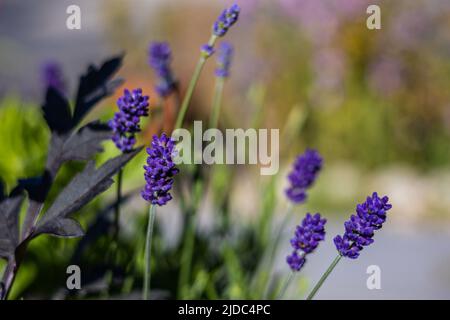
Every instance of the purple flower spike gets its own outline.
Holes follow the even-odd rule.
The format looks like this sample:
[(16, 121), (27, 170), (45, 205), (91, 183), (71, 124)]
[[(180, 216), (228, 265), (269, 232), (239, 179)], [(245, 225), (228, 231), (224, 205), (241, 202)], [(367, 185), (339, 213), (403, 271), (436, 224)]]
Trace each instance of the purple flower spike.
[(291, 239), (291, 243), (294, 249), (303, 251), (306, 253), (310, 253), (316, 249), (320, 241), (324, 240), (325, 236), (325, 231), (324, 227), (326, 223), (326, 219), (321, 219), (320, 213), (316, 213), (313, 217), (309, 212), (300, 225), (296, 229), (295, 236)]
[(63, 95), (66, 95), (66, 84), (61, 66), (56, 62), (50, 61), (42, 64), (42, 80), (46, 87), (50, 87), (56, 90)]
[(135, 143), (136, 143), (135, 134), (140, 132), (140, 117), (148, 116), (149, 97), (142, 95), (142, 89), (136, 89), (131, 92), (127, 89), (124, 90), (124, 95), (117, 100), (117, 105), (119, 109), (119, 112), (115, 113), (114, 118), (109, 121), (109, 126), (113, 131), (113, 135), (112, 139), (116, 146), (123, 152), (128, 152), (132, 150)]
[(318, 173), (321, 169), (323, 164), (323, 159), (317, 151), (308, 149), (305, 153), (297, 157), (293, 165), (293, 168), (288, 177), (290, 184), (289, 188), (286, 191), (286, 195), (292, 202), (297, 204), (301, 203), (305, 201), (307, 196), (306, 190), (313, 185)]
[(221, 37), (225, 35), (231, 26), (237, 22), (240, 12), (240, 8), (237, 4), (233, 4), (230, 8), (226, 9), (221, 13), (216, 21), (213, 26), (213, 31), (214, 35)]
[[(291, 244), (294, 249), (294, 253), (287, 257), (287, 261), (293, 271), (299, 271), (301, 267), (304, 263), (306, 261), (305, 256), (311, 253), (316, 249), (319, 244), (319, 242), (325, 240), (325, 229), (326, 219), (322, 218), (318, 212), (314, 215), (307, 213), (301, 224), (296, 227), (295, 236), (290, 240)], [(298, 266), (300, 262), (300, 256), (302, 261), (300, 267), (295, 268), (292, 266)], [(297, 253), (300, 252), (300, 255)]]
[(158, 83), (154, 88), (161, 97), (166, 97), (172, 93), (176, 89), (177, 83), (173, 75), (170, 65), (172, 57), (170, 46), (165, 42), (154, 42), (150, 44), (149, 53), (149, 63), (156, 73), (158, 77)]
[(299, 255), (297, 251), (293, 251), (293, 252), (291, 255), (287, 256), (286, 261), (290, 267), (292, 271), (298, 272), (302, 267), (306, 261), (306, 259), (302, 256), (304, 255)]
[(215, 72), (216, 76), (225, 78), (229, 76), (229, 71), (231, 63), (233, 52), (233, 47), (230, 43), (224, 42), (223, 42), (220, 47), (219, 52), (217, 59), (218, 66)]
[(153, 136), (151, 147), (147, 149), (148, 156), (147, 161), (147, 165), (144, 166), (145, 172), (144, 176), (147, 184), (141, 194), (144, 199), (154, 205), (162, 206), (172, 199), (170, 192), (174, 181), (173, 178), (179, 171), (176, 167), (173, 161), (173, 158), (175, 150), (175, 141), (163, 133), (161, 137)]
[(345, 232), (343, 236), (338, 235), (334, 239), (335, 246), (341, 255), (353, 259), (358, 258), (360, 253), (364, 246), (368, 246), (374, 242), (373, 238), (375, 230), (379, 230), (384, 222), (386, 221), (386, 212), (392, 208), (392, 205), (388, 203), (389, 199), (386, 195), (380, 199), (375, 191), (370, 198), (370, 195), (363, 204), (358, 204), (356, 208), (356, 215), (351, 215), (350, 220), (344, 223), (345, 228)]

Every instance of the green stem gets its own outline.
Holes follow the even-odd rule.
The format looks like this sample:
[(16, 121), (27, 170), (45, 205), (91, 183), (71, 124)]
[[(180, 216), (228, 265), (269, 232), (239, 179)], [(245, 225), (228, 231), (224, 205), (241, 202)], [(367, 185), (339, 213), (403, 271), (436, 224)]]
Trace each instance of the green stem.
[(153, 230), (154, 223), (156, 212), (156, 205), (150, 205), (149, 212), (149, 219), (148, 223), (146, 240), (145, 253), (145, 270), (144, 274), (143, 295), (143, 300), (148, 300), (149, 292), (150, 288), (151, 274), (151, 250)]
[(315, 295), (329, 275), (331, 273), (342, 257), (340, 254), (333, 260), (333, 261), (331, 264), (322, 276), (311, 292), (306, 299), (307, 300), (312, 300)]
[(178, 286), (178, 298), (181, 299), (186, 298), (186, 295), (189, 284), (191, 270), (192, 260), (195, 244), (195, 238), (196, 224), (197, 212), (200, 200), (200, 197), (203, 191), (203, 187), (201, 183), (194, 186), (194, 197), (193, 202), (188, 210), (187, 216), (186, 229), (183, 242), (185, 243), (182, 250), (180, 272)]
[[(265, 252), (263, 258), (260, 263), (257, 270), (257, 274), (259, 278), (264, 269), (269, 268), (267, 269), (272, 270), (274, 262), (275, 262), (276, 254), (282, 235), (288, 223), (291, 219), (293, 215), (294, 211), (294, 206), (290, 203), (289, 203), (282, 223), (279, 228), (276, 232), (275, 239), (269, 243), (269, 247)], [(268, 291), (270, 287), (270, 281), (266, 281), (265, 297), (269, 293)]]
[[(190, 82), (179, 112), (176, 120), (175, 129), (181, 128), (186, 113), (192, 97), (195, 87), (197, 83), (202, 70), (207, 58), (203, 56), (203, 52), (197, 64)], [(208, 45), (213, 46), (217, 40), (217, 36), (213, 35), (209, 40)]]
[(290, 283), (294, 277), (295, 276), (295, 272), (293, 270), (289, 275), (284, 284), (277, 298), (278, 300), (281, 299), (282, 299), (288, 288)]
[(118, 237), (120, 229), (120, 214), (121, 196), (122, 180), (123, 172), (121, 168), (118, 173), (117, 187), (116, 200), (115, 212), (114, 221), (114, 241), (117, 246)]
[(219, 114), (220, 116), (221, 103), (223, 94), (223, 90), (225, 81), (225, 77), (216, 77), (214, 96), (213, 103), (212, 112), (210, 120), (210, 124), (209, 127), (211, 128), (215, 128), (218, 126)]

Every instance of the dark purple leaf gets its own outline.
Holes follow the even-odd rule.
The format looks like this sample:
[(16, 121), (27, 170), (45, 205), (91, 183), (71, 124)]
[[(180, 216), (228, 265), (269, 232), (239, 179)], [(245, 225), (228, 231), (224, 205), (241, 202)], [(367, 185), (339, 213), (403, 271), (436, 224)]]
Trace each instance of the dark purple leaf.
[(80, 237), (84, 235), (84, 232), (80, 224), (76, 220), (69, 218), (59, 218), (50, 221), (41, 227), (40, 233), (43, 233), (66, 238)]
[(44, 201), (50, 188), (52, 179), (50, 173), (46, 170), (42, 176), (24, 179), (19, 179), (17, 188), (26, 190), (30, 199), (42, 203)]
[(67, 139), (63, 146), (60, 157), (62, 162), (75, 160), (86, 161), (92, 158), (95, 154), (104, 151), (100, 144), (105, 140), (110, 139), (112, 134), (108, 125), (97, 122), (93, 122), (81, 128), (78, 132)]
[(61, 135), (66, 133), (70, 131), (73, 126), (70, 107), (68, 101), (58, 91), (51, 87), (49, 87), (46, 93), (45, 102), (42, 107), (43, 114), (46, 121), (51, 131), (57, 133)]
[(98, 195), (108, 189), (114, 181), (110, 178), (114, 175), (143, 148), (139, 148), (129, 153), (123, 154), (115, 158), (108, 161), (99, 168), (95, 168), (94, 162), (89, 162), (83, 171), (76, 175), (72, 180), (57, 197), (54, 202), (39, 221), (36, 229), (33, 233), (33, 237), (45, 232), (56, 224), (62, 225), (60, 220), (65, 219), (85, 205)]
[(74, 125), (78, 124), (97, 102), (107, 96), (113, 93), (114, 89), (116, 88), (117, 82), (109, 84), (112, 77), (120, 67), (122, 63), (123, 55), (120, 55), (104, 62), (100, 68), (90, 65), (86, 74), (81, 76), (78, 89), (73, 120), (74, 120)]
[(20, 193), (12, 196), (3, 200), (0, 204), (0, 257), (7, 259), (14, 256), (15, 250), (18, 245), (19, 241), (19, 227), (18, 225), (20, 208), (24, 199), (24, 194)]

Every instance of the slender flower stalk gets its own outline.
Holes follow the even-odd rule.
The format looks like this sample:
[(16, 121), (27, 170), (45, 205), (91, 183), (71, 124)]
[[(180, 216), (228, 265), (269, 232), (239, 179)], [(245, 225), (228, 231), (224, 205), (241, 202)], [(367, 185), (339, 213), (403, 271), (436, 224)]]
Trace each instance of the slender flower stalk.
[(178, 298), (180, 299), (187, 298), (187, 291), (189, 284), (192, 265), (192, 259), (194, 251), (195, 243), (195, 232), (197, 223), (197, 213), (200, 202), (201, 196), (204, 191), (204, 187), (203, 182), (199, 181), (194, 184), (193, 193), (193, 199), (192, 203), (187, 212), (186, 231), (184, 236), (182, 253), (181, 258), (181, 262), (180, 273), (178, 281)]
[(154, 222), (156, 214), (156, 205), (151, 204), (149, 208), (149, 214), (147, 232), (146, 236), (145, 255), (145, 265), (144, 280), (143, 291), (142, 295), (144, 300), (148, 300), (150, 288), (151, 276), (151, 256), (152, 242), (153, 230)]
[(279, 293), (278, 297), (276, 298), (279, 300), (283, 298), (291, 282), (294, 278), (296, 274), (296, 272), (292, 271), (289, 275), (284, 284), (282, 288)]
[(334, 269), (342, 257), (341, 255), (338, 255), (333, 261), (325, 272), (319, 280), (311, 292), (306, 299), (307, 300), (312, 300), (317, 292), (320, 288), (329, 275)]
[[(178, 115), (175, 126), (175, 130), (181, 127), (186, 113), (192, 97), (195, 88), (199, 78), (202, 70), (209, 56), (202, 51), (202, 52), (193, 74), (179, 112)], [(213, 34), (208, 42), (208, 46), (214, 47), (215, 43), (218, 37)]]
[(358, 258), (362, 249), (374, 242), (373, 238), (375, 230), (381, 229), (383, 224), (386, 220), (386, 212), (391, 209), (392, 205), (388, 203), (389, 199), (387, 196), (380, 198), (375, 191), (370, 198), (369, 195), (365, 202), (356, 206), (356, 214), (351, 215), (350, 220), (344, 223), (345, 228), (345, 232), (343, 236), (338, 235), (334, 239), (335, 246), (339, 254), (322, 276), (306, 299), (311, 300), (315, 295), (329, 275), (343, 256), (352, 259)]
[(219, 116), (222, 102), (223, 91), (225, 82), (225, 78), (216, 78), (214, 93), (212, 112), (210, 119), (210, 122), (209, 127), (212, 128), (216, 128), (218, 125)]
[(156, 213), (156, 206), (162, 206), (168, 203), (172, 198), (170, 191), (173, 185), (174, 177), (179, 171), (176, 167), (173, 158), (175, 151), (175, 141), (164, 133), (159, 137), (154, 135), (151, 145), (147, 150), (148, 156), (147, 163), (144, 167), (146, 184), (141, 193), (143, 199), (150, 203), (148, 228), (147, 229), (145, 256), (145, 268), (144, 273), (143, 296), (144, 300), (148, 299), (150, 289), (151, 269), (151, 250), (154, 220)]
[(212, 114), (210, 120), (210, 128), (217, 128), (220, 112), (222, 99), (225, 80), (229, 75), (229, 71), (233, 52), (233, 47), (228, 42), (223, 42), (220, 47), (217, 60), (218, 64), (216, 71), (216, 78), (213, 103)]
[(219, 37), (223, 37), (228, 31), (237, 21), (240, 13), (239, 5), (235, 4), (229, 8), (225, 9), (218, 17), (213, 26), (212, 34), (207, 44), (202, 46), (201, 51), (201, 55), (195, 69), (182, 104), (176, 121), (175, 128), (176, 129), (181, 127), (192, 97), (195, 88), (206, 60), (214, 53), (214, 47), (216, 42)]
[(121, 195), (122, 183), (123, 169), (120, 169), (117, 176), (117, 180), (116, 199), (115, 209), (114, 222), (114, 236), (113, 236), (115, 243), (116, 241), (117, 244), (120, 227), (120, 208), (121, 200), (122, 196)]

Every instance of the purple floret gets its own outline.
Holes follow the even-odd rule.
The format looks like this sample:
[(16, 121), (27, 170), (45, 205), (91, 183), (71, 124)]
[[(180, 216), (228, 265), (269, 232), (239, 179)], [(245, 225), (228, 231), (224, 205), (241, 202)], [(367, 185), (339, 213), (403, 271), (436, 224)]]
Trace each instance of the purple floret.
[(287, 257), (287, 261), (293, 271), (299, 271), (302, 265), (304, 264), (306, 255), (311, 253), (318, 247), (319, 243), (325, 239), (325, 229), (326, 219), (322, 218), (318, 212), (314, 215), (307, 213), (301, 224), (296, 227), (295, 235), (290, 241), (294, 251), (291, 255)]
[(306, 259), (301, 255), (299, 255), (297, 251), (293, 251), (292, 254), (287, 256), (286, 261), (290, 267), (292, 271), (298, 272), (302, 267), (306, 261)]

